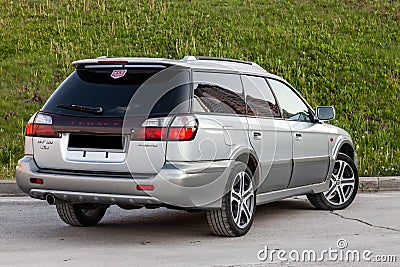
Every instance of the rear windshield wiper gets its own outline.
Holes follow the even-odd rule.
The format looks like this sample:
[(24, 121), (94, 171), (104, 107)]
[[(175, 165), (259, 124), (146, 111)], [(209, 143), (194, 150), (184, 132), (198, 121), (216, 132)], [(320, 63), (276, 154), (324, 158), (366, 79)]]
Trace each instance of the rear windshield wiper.
[(95, 114), (99, 114), (103, 113), (103, 108), (101, 107), (91, 107), (79, 105), (71, 104), (58, 104), (57, 107), (69, 110), (79, 111), (89, 113)]

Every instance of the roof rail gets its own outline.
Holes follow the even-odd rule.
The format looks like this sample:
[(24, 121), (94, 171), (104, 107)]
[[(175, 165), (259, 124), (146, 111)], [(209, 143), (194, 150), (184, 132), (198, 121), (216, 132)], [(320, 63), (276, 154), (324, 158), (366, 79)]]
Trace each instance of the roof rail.
[(240, 60), (228, 58), (213, 57), (205, 56), (186, 56), (182, 59), (186, 61), (193, 60), (209, 60), (222, 61), (229, 62), (240, 63), (244, 64), (253, 65), (253, 63), (252, 62)]

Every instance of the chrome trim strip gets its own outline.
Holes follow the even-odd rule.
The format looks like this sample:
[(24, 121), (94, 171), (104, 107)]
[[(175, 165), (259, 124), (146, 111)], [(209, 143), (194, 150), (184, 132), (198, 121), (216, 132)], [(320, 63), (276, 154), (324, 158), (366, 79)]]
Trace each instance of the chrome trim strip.
[(292, 159), (280, 159), (278, 160), (274, 159), (272, 160), (268, 160), (260, 162), (261, 164), (265, 165), (269, 165), (275, 167), (279, 167), (283, 165), (283, 166), (291, 164)]
[(218, 161), (197, 161), (196, 164), (192, 164), (195, 162), (187, 162), (167, 161), (163, 168), (163, 169), (176, 170), (186, 174), (203, 173), (220, 173), (224, 172), (229, 165), (229, 160), (222, 160)]
[(325, 156), (312, 157), (308, 157), (294, 158), (294, 162), (297, 163), (301, 163), (312, 162), (316, 161), (329, 160), (329, 155), (323, 155)]

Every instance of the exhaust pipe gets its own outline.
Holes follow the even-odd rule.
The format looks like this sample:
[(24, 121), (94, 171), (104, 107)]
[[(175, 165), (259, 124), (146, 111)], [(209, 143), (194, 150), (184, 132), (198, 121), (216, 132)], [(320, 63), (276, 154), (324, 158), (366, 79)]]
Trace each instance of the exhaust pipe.
[(46, 200), (49, 205), (55, 205), (56, 203), (56, 198), (55, 196), (51, 194), (47, 194), (46, 196)]

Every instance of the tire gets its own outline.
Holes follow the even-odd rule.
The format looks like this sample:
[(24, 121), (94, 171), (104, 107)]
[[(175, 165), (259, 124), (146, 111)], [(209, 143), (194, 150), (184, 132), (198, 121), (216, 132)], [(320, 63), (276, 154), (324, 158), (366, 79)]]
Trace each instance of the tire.
[(242, 162), (235, 162), (234, 166), (229, 176), (226, 192), (222, 199), (222, 205), (221, 209), (211, 210), (207, 210), (206, 213), (207, 221), (214, 234), (218, 236), (235, 237), (245, 235), (251, 227), (254, 219), (256, 206), (255, 203), (256, 193), (254, 181), (252, 173), (246, 164)]
[(339, 154), (336, 160), (330, 181), (328, 191), (316, 194), (308, 194), (307, 197), (311, 204), (315, 206), (316, 208), (326, 210), (338, 210), (343, 209), (349, 206), (354, 200), (358, 190), (359, 178), (357, 169), (352, 159), (348, 156), (344, 154)]
[(72, 226), (80, 226), (78, 227), (92, 226), (96, 225), (103, 217), (108, 207), (103, 205), (84, 203), (73, 204), (69, 203), (61, 203), (56, 205), (56, 207), (58, 214), (62, 221)]

